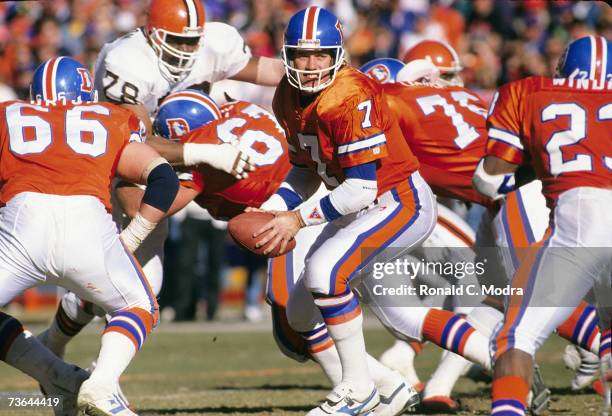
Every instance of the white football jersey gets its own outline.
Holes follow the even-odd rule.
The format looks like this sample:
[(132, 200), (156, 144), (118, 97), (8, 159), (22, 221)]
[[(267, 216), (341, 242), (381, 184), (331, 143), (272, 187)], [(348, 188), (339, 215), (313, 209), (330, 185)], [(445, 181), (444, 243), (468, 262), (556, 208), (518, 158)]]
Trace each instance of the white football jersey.
[(229, 25), (218, 22), (207, 22), (205, 26), (205, 35), (192, 68), (185, 78), (175, 83), (170, 81), (164, 75), (165, 69), (160, 65), (156, 54), (148, 42), (142, 28), (137, 29), (112, 42), (105, 45), (98, 56), (95, 67), (95, 85), (100, 95), (100, 99), (130, 104), (142, 103), (151, 115), (156, 111), (160, 99), (172, 92), (205, 82), (212, 83), (234, 76), (246, 66), (251, 56), (250, 50), (236, 29)]

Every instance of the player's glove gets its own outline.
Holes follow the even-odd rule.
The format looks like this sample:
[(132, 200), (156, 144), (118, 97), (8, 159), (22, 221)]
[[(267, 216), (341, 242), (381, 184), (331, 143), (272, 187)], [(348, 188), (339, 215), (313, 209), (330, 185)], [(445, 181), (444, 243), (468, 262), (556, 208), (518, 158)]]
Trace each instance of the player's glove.
[(219, 144), (209, 144), (187, 143), (183, 145), (183, 158), (185, 166), (192, 167), (201, 164), (207, 164), (215, 168), (230, 174), (237, 179), (243, 179), (248, 177), (248, 172), (255, 170), (255, 165), (249, 156), (234, 145), (229, 143)]

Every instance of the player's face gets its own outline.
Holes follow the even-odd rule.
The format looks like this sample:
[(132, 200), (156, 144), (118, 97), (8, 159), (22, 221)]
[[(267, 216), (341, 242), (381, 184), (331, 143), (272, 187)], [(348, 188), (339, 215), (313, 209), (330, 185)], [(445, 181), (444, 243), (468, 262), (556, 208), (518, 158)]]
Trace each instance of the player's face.
[[(315, 71), (331, 67), (333, 63), (333, 58), (330, 53), (322, 50), (299, 50), (295, 53), (293, 66), (298, 70)], [(331, 72), (330, 71), (320, 77), (320, 82), (318, 73), (313, 73), (309, 74), (299, 73), (301, 84), (306, 87), (315, 87), (319, 82), (323, 83), (329, 79)]]
[[(193, 53), (197, 50), (200, 38), (198, 37), (182, 37), (170, 35), (167, 35), (166, 40), (169, 46), (181, 52)], [(163, 57), (164, 61), (172, 65), (176, 65), (179, 64), (180, 58), (175, 56), (173, 56), (164, 52), (164, 56)]]

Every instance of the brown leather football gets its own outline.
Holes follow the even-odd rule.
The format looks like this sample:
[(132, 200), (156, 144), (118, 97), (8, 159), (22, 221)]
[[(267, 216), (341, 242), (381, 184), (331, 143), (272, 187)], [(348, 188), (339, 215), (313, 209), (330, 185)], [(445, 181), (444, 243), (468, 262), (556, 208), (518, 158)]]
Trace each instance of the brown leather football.
[(280, 247), (267, 254), (263, 254), (268, 245), (258, 248), (255, 247), (257, 241), (263, 237), (263, 235), (253, 239), (253, 234), (274, 217), (271, 213), (261, 212), (246, 212), (232, 218), (228, 224), (228, 230), (231, 236), (238, 245), (247, 250), (255, 254), (268, 257), (276, 257), (287, 253), (295, 248), (296, 244), (295, 238), (289, 241), (284, 252), (279, 252)]

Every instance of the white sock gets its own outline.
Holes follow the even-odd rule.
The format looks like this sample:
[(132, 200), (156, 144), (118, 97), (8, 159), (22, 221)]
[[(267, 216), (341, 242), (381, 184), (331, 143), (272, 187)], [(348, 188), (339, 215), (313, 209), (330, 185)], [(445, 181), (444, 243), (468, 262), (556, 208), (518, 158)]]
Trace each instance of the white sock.
[(487, 306), (480, 306), (474, 308), (472, 312), (466, 316), (466, 320), (479, 332), (485, 336), (490, 337), (496, 327), (504, 318), (504, 314), (493, 307)]
[(445, 350), (442, 355), (441, 361), (427, 383), (424, 390), (423, 395), (424, 398), (435, 396), (445, 396), (450, 397), (453, 388), (458, 378), (464, 374), (468, 370), (472, 363), (464, 358), (452, 352)]
[(491, 371), (492, 367), (491, 362), (491, 358), (489, 352), (489, 338), (484, 336), (483, 334), (476, 330), (470, 335), (465, 344), (463, 352), (463, 356), (469, 360), (481, 366), (487, 371)]
[(47, 348), (30, 332), (26, 330), (15, 338), (8, 350), (5, 357), (5, 361), (9, 364), (36, 379), (39, 383), (44, 385), (49, 383), (48, 372), (53, 366), (64, 365), (65, 363), (57, 357)]
[(363, 315), (360, 313), (356, 317), (347, 322), (327, 326), (330, 337), (334, 340), (342, 366), (342, 382), (348, 384), (352, 387), (357, 399), (364, 399), (372, 392), (373, 384), (369, 372), (364, 338), (362, 330)]
[(101, 347), (96, 366), (90, 378), (101, 384), (108, 383), (112, 385), (118, 384), (121, 375), (129, 365), (136, 353), (136, 349), (133, 342), (125, 336), (117, 332), (111, 331), (103, 334), (101, 343)]
[(311, 352), (312, 357), (320, 366), (323, 371), (334, 387), (340, 383), (342, 379), (342, 367), (338, 353), (334, 344), (331, 347), (316, 353)]
[(380, 362), (384, 365), (401, 373), (409, 384), (413, 386), (417, 385), (421, 382), (414, 367), (414, 360), (417, 353), (406, 341), (396, 340), (393, 346), (386, 350), (380, 357)]

